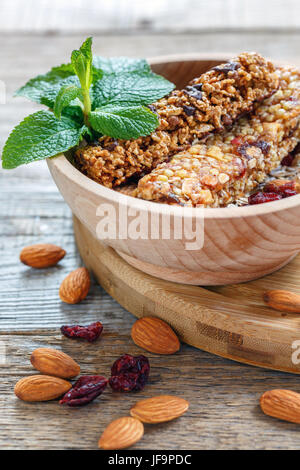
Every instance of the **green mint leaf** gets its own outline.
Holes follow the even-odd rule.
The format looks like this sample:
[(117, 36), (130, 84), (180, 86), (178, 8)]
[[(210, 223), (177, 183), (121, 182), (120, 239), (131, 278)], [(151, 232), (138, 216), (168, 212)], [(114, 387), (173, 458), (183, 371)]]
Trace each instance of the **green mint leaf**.
[(66, 63), (68, 64), (62, 64), (59, 66), (53, 67), (51, 70), (51, 72), (55, 73), (62, 76), (62, 78), (64, 78), (71, 75), (75, 75), (75, 73), (73, 65), (70, 63)]
[(60, 89), (56, 97), (53, 110), (56, 117), (60, 119), (61, 117), (62, 110), (68, 106), (71, 102), (77, 98), (82, 98), (82, 94), (80, 88), (74, 85), (66, 85)]
[(104, 107), (99, 108), (89, 114), (89, 121), (91, 126), (97, 131), (105, 135), (118, 139), (130, 139), (148, 135), (158, 127), (159, 123), (157, 116), (147, 108), (141, 106), (127, 107), (109, 105)]
[(93, 64), (95, 68), (102, 70), (104, 74), (131, 72), (151, 72), (150, 65), (149, 65), (146, 60), (142, 59), (131, 58), (125, 57), (117, 57), (107, 58), (99, 56), (93, 56)]
[(93, 66), (92, 67), (92, 83), (95, 83), (103, 77), (103, 71), (100, 69)]
[[(75, 100), (71, 102), (71, 106), (68, 106), (62, 110), (62, 115), (68, 117), (77, 123), (78, 127), (79, 126), (83, 125), (83, 116), (82, 105), (80, 101), (79, 100), (75, 99)], [(78, 104), (76, 104), (77, 102), (78, 101)]]
[(56, 97), (62, 87), (69, 85), (73, 85), (78, 86), (80, 85), (78, 78), (74, 75), (62, 76), (59, 72), (51, 71), (46, 74), (38, 76), (32, 79), (16, 92), (16, 96), (23, 96), (35, 102), (48, 106), (49, 108), (53, 108)]
[(92, 38), (90, 37), (83, 43), (79, 50), (73, 50), (71, 57), (71, 62), (76, 73), (80, 81), (83, 90), (89, 90), (90, 86), (92, 82), (92, 49), (91, 51), (92, 43)]
[(23, 164), (53, 156), (65, 151), (77, 145), (83, 135), (87, 130), (85, 126), (78, 127), (74, 121), (64, 116), (60, 121), (49, 111), (39, 111), (25, 118), (11, 133), (7, 140), (3, 150), (2, 159), (2, 166), (6, 169), (11, 169)]
[(173, 84), (161, 76), (153, 73), (146, 72), (134, 72), (132, 73), (107, 74), (92, 87), (93, 104), (93, 108), (114, 104), (112, 105), (128, 106), (145, 105), (150, 104), (168, 94), (175, 88)]

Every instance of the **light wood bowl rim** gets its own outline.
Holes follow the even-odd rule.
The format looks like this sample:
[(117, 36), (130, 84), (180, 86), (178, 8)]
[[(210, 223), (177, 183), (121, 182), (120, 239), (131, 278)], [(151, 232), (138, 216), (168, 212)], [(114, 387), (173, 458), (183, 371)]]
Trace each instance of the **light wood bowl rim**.
[[(79, 186), (86, 191), (90, 191), (95, 195), (118, 204), (133, 208), (140, 211), (149, 211), (162, 215), (169, 211), (175, 214), (181, 212), (181, 207), (170, 206), (140, 199), (134, 198), (103, 186), (89, 178), (73, 166), (62, 153), (61, 155), (47, 159), (48, 166), (54, 168), (71, 180), (74, 184)], [(193, 208), (193, 215), (199, 214), (201, 218), (210, 219), (223, 219), (253, 217), (257, 215), (261, 216), (294, 208), (300, 205), (300, 194), (292, 197), (259, 205), (238, 207), (216, 208), (209, 208), (201, 209)], [(209, 60), (227, 60), (235, 55), (234, 54), (214, 53), (202, 53), (200, 54), (184, 54), (159, 56), (148, 59), (150, 64), (157, 64), (165, 62), (192, 61)]]

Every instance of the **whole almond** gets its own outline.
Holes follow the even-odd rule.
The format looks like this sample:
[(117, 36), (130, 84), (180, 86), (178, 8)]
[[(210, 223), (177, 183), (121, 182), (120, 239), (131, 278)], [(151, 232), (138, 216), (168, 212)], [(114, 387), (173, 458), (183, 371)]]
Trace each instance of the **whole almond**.
[(30, 359), (33, 367), (42, 373), (45, 374), (62, 378), (71, 378), (77, 376), (80, 372), (80, 366), (68, 355), (59, 350), (48, 348), (37, 348), (31, 355)]
[(189, 403), (185, 400), (181, 398), (175, 396), (167, 395), (162, 395), (155, 397), (141, 400), (138, 402), (131, 408), (130, 413), (132, 417), (136, 418), (145, 423), (160, 423), (170, 421), (177, 418), (183, 414), (187, 411), (189, 407)]
[(260, 405), (263, 412), (267, 415), (283, 420), (295, 423), (300, 423), (300, 394), (289, 390), (279, 389), (273, 389), (275, 390), (268, 391), (263, 394), (260, 399)]
[(98, 446), (103, 449), (107, 450), (111, 450), (124, 449), (130, 447), (141, 439), (144, 433), (144, 427), (142, 423), (137, 419), (130, 417), (122, 417), (111, 422), (106, 428), (101, 436), (99, 440)]
[(270, 307), (277, 310), (282, 311), (294, 313), (300, 313), (300, 295), (295, 293), (284, 290), (272, 290), (264, 293), (263, 299), (266, 304)]
[(50, 267), (55, 265), (65, 256), (66, 252), (61, 247), (51, 244), (37, 244), (29, 246), (23, 248), (20, 254), (20, 261), (26, 265), (35, 268), (45, 268)]
[(16, 396), (20, 399), (24, 401), (31, 402), (35, 402), (52, 400), (58, 398), (64, 394), (72, 388), (72, 384), (62, 379), (56, 377), (44, 375), (35, 375), (26, 377), (18, 381), (15, 387), (14, 391)]
[(60, 299), (64, 302), (70, 304), (74, 304), (78, 303), (84, 299), (87, 295), (89, 291), (90, 287), (90, 277), (89, 273), (87, 269), (82, 267), (71, 272), (62, 282), (59, 291)]
[(153, 317), (142, 317), (134, 323), (131, 332), (132, 340), (140, 347), (150, 352), (160, 354), (173, 354), (180, 349), (180, 343), (178, 338), (170, 326), (159, 318)]

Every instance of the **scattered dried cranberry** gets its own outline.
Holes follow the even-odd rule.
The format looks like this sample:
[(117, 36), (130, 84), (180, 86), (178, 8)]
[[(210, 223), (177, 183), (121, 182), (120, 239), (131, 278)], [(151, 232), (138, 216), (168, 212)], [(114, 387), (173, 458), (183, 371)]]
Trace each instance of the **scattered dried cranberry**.
[(288, 188), (283, 191), (282, 192), (281, 194), (283, 198), (285, 198), (293, 196), (298, 194), (297, 191), (290, 189), (289, 190)]
[(265, 203), (282, 199), (282, 197), (280, 194), (276, 193), (270, 193), (258, 192), (256, 193), (251, 195), (248, 199), (248, 203), (251, 205), (253, 205)]
[(111, 369), (111, 378), (109, 379), (109, 383), (112, 389), (115, 391), (123, 392), (138, 391), (142, 390), (146, 384), (148, 379), (150, 369), (150, 365), (148, 360), (145, 356), (141, 355), (136, 357), (128, 354), (125, 354), (115, 361)]
[(270, 182), (264, 187), (264, 191), (267, 192), (273, 192), (279, 194), (284, 198), (292, 196), (297, 194), (297, 186), (296, 181), (292, 180), (282, 180), (278, 179), (280, 180), (274, 180)]
[(87, 326), (75, 325), (68, 326), (66, 325), (62, 326), (61, 329), (62, 334), (68, 337), (73, 339), (77, 338), (81, 338), (85, 339), (90, 342), (92, 342), (96, 340), (101, 334), (103, 330), (103, 326), (101, 322), (96, 322)]
[(287, 156), (282, 159), (281, 164), (283, 166), (288, 166), (288, 167), (292, 166), (295, 157), (296, 156), (290, 153)]
[(88, 404), (101, 394), (102, 394), (105, 389), (107, 385), (108, 381), (105, 377), (101, 376), (93, 375), (87, 375), (79, 378), (74, 385), (64, 396), (59, 403), (62, 404), (66, 404), (71, 407), (76, 406), (82, 406)]
[(300, 190), (299, 184), (294, 180), (277, 179), (267, 183), (263, 189), (263, 192), (258, 192), (251, 195), (248, 199), (249, 204), (258, 204), (268, 202), (285, 198), (293, 196), (299, 194)]

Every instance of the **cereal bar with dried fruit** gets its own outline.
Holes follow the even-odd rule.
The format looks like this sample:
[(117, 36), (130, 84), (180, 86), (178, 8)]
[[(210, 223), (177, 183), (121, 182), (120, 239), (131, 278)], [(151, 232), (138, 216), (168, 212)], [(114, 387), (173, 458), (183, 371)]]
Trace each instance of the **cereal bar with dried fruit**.
[(192, 81), (183, 90), (175, 90), (167, 97), (160, 100), (149, 108), (159, 116), (159, 127), (151, 135), (133, 140), (115, 140), (110, 137), (102, 137), (97, 144), (79, 148), (75, 155), (76, 164), (81, 171), (94, 180), (108, 187), (115, 187), (125, 183), (131, 176), (139, 176), (152, 170), (159, 164), (167, 160), (173, 155), (190, 147), (195, 139), (201, 139), (214, 131), (220, 131), (229, 126), (242, 114), (252, 111), (255, 102), (261, 101), (272, 94), (278, 87), (278, 76), (275, 72), (275, 66), (256, 53), (244, 53), (229, 62), (215, 67)]
[(209, 207), (224, 207), (242, 197), (251, 191), (266, 178), (267, 174), (279, 165), (283, 158), (287, 156), (298, 144), (300, 137), (300, 73), (296, 69), (277, 69), (277, 73), (280, 83), (279, 89), (271, 96), (258, 105), (251, 116), (240, 118), (230, 131), (209, 136), (205, 142), (193, 146), (189, 149), (173, 156), (169, 162), (161, 164), (149, 174), (140, 179), (138, 186), (138, 197), (148, 200), (167, 203), (194, 206), (203, 205)]

